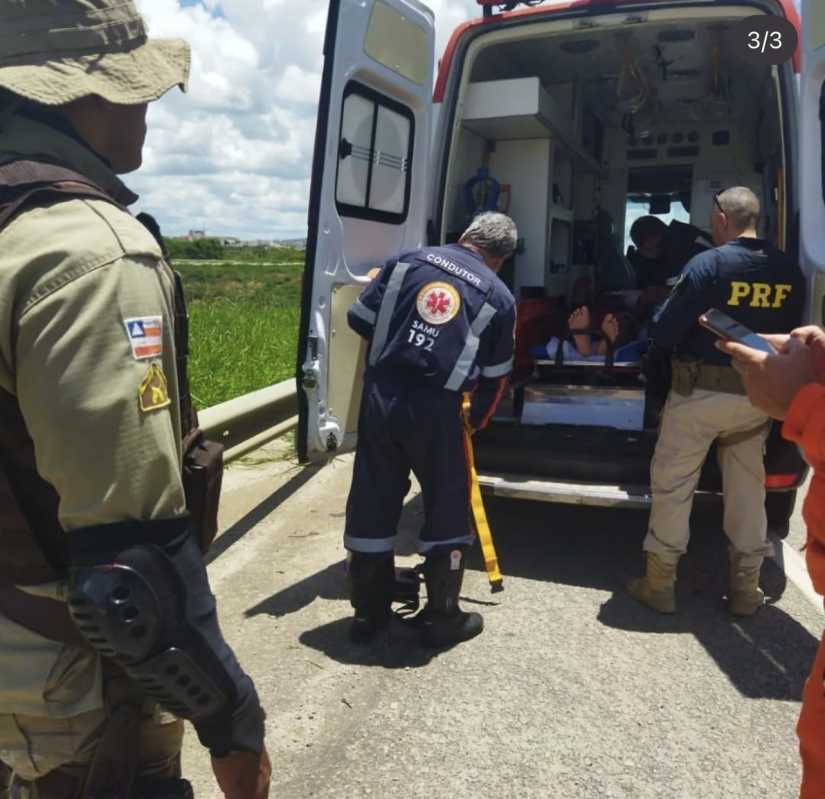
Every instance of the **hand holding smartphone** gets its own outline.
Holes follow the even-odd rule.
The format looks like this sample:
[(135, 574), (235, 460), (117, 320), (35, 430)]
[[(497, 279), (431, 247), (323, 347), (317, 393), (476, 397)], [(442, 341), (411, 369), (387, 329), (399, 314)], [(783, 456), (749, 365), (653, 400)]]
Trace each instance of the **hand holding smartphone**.
[(776, 354), (777, 350), (764, 338), (717, 309), (710, 309), (699, 317), (699, 324), (721, 339), (727, 341), (732, 341), (770, 355)]

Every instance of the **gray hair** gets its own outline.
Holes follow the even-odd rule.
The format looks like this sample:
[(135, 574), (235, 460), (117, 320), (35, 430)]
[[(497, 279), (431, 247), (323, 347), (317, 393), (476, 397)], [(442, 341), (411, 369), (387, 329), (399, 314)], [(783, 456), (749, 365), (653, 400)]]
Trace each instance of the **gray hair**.
[(486, 212), (477, 216), (461, 236), (460, 243), (472, 244), (489, 255), (495, 257), (509, 258), (514, 252), (517, 246), (517, 240), (518, 234), (516, 225), (512, 219), (504, 214), (496, 212)]
[(718, 204), (730, 221), (734, 228), (742, 231), (757, 227), (760, 221), (761, 211), (759, 199), (753, 191), (746, 187), (738, 186), (726, 190), (719, 194), (717, 198)]

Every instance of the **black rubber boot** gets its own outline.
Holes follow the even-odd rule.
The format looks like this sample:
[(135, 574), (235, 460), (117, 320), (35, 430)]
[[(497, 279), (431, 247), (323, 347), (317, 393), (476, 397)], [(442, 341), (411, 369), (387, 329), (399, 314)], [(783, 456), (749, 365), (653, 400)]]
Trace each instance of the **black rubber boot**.
[(428, 648), (446, 648), (479, 635), (483, 629), (483, 619), (479, 613), (468, 613), (461, 610), (458, 603), (464, 573), (466, 548), (455, 548), (447, 550), (437, 550), (426, 557), (424, 571), (428, 600), (426, 608), (419, 615), (422, 632), (422, 645)]
[(348, 577), (351, 604), (356, 612), (350, 630), (350, 639), (357, 644), (367, 644), (373, 641), (380, 632), (389, 628), (392, 614), (391, 607), (395, 586), (394, 560), (392, 555), (367, 555), (352, 552), (349, 564)]

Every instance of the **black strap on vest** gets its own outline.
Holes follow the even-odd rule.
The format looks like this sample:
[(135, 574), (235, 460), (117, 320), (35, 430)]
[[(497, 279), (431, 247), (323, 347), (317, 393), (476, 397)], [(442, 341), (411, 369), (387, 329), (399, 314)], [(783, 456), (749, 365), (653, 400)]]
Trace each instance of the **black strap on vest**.
[(72, 170), (57, 165), (21, 160), (11, 162), (0, 166), (0, 229), (6, 226), (17, 214), (30, 207), (69, 198), (90, 197), (107, 201), (126, 211), (114, 198), (86, 177)]
[[(188, 379), (189, 331), (189, 321), (184, 292), (182, 278), (179, 272), (173, 269), (175, 296), (175, 313), (174, 332), (176, 351), (176, 367), (178, 379), (181, 425), (185, 438), (187, 432), (195, 430), (198, 425), (197, 413), (194, 409)], [(136, 217), (153, 236), (159, 245), (165, 260), (169, 262), (169, 251), (158, 224), (154, 217), (147, 213), (143, 212)]]

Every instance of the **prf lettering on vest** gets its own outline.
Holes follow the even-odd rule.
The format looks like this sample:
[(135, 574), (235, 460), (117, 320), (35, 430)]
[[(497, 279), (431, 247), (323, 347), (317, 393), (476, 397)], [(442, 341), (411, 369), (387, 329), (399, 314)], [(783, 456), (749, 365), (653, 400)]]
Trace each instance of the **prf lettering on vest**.
[(733, 281), (731, 285), (731, 293), (727, 302), (727, 306), (740, 306), (744, 303), (754, 308), (781, 308), (792, 290), (792, 286), (788, 284), (779, 284), (753, 283)]

